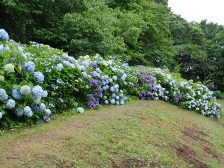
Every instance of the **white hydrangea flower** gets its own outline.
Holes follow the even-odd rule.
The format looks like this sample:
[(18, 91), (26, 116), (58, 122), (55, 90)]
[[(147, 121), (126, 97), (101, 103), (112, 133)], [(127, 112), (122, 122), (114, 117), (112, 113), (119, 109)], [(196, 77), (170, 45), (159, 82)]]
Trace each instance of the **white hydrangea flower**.
[(84, 108), (82, 107), (78, 107), (77, 110), (77, 112), (82, 113), (84, 113)]
[(9, 73), (14, 72), (14, 65), (10, 63), (8, 65), (7, 63), (4, 67), (4, 71), (5, 71)]
[(31, 88), (29, 86), (25, 85), (21, 87), (20, 92), (22, 95), (26, 95), (30, 94), (31, 90)]

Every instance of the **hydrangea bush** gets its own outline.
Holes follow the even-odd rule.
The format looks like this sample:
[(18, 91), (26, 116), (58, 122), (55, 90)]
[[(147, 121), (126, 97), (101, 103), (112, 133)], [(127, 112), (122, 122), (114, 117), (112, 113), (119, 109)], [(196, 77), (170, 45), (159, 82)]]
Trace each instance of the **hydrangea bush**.
[(170, 73), (165, 73), (167, 72), (160, 69), (155, 69), (153, 70), (153, 74), (157, 79), (158, 83), (163, 87), (164, 87), (166, 91), (164, 92), (166, 97), (167, 97), (167, 101), (181, 106), (187, 109), (193, 110), (198, 112), (205, 116), (220, 117), (221, 113), (221, 105), (216, 102), (216, 97), (215, 97), (213, 92), (208, 89), (205, 85), (199, 83), (195, 83), (191, 80), (187, 81), (182, 79), (182, 80), (175, 79)]
[(0, 119), (4, 123), (8, 123), (11, 121), (28, 121), (30, 122), (37, 121), (41, 123), (48, 121), (51, 114), (60, 112), (66, 109), (74, 108), (80, 113), (84, 112), (84, 106), (93, 109), (97, 109), (100, 104), (111, 105), (122, 105), (133, 97), (137, 97), (142, 100), (154, 100), (161, 99), (201, 113), (207, 116), (220, 117), (221, 105), (217, 104), (212, 92), (204, 85), (194, 83), (191, 81), (177, 80), (163, 70), (153, 68), (149, 69), (142, 67), (138, 68), (128, 66), (128, 64), (111, 56), (104, 58), (97, 54), (94, 56), (82, 56), (76, 59), (60, 50), (53, 48), (49, 46), (32, 42), (28, 45), (21, 45), (11, 40), (7, 41), (9, 37), (1, 28), (0, 35)]

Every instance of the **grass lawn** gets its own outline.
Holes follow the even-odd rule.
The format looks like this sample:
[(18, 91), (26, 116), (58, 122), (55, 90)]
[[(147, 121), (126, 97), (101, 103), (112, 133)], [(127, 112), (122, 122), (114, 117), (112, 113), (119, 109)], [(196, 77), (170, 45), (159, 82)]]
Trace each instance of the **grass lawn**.
[(68, 113), (52, 116), (52, 122), (47, 124), (34, 126), (33, 128), (11, 131), (1, 132), (0, 143), (0, 167), (6, 168), (9, 167), (15, 167), (66, 168), (74, 167), (83, 168), (92, 167), (101, 168), (110, 167), (114, 168), (139, 167), (148, 167), (187, 168), (191, 167), (204, 168), (210, 167), (215, 168), (224, 168), (224, 120), (218, 121), (204, 117), (196, 113), (181, 109), (168, 103), (161, 101), (135, 101), (123, 106), (113, 107), (103, 107), (99, 110), (95, 111), (88, 111), (84, 114)]

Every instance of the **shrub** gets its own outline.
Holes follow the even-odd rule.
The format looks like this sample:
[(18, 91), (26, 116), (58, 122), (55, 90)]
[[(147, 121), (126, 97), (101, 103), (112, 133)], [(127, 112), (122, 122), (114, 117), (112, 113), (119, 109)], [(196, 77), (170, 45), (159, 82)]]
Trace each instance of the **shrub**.
[(213, 93), (206, 86), (181, 79), (180, 77), (176, 78), (172, 76), (169, 72), (160, 69), (143, 67), (137, 68), (128, 66), (128, 64), (115, 57), (110, 56), (104, 58), (97, 54), (94, 56), (82, 56), (76, 59), (60, 50), (53, 48), (49, 46), (33, 42), (29, 45), (25, 46), (11, 41), (1, 41), (0, 45), (2, 49), (0, 53), (0, 60), (1, 64), (0, 69), (0, 115), (4, 126), (9, 126), (14, 122), (19, 122), (24, 121), (30, 123), (37, 121), (41, 123), (49, 121), (49, 116), (53, 113), (57, 113), (69, 108), (77, 108), (78, 113), (84, 113), (83, 107), (88, 107), (92, 109), (97, 109), (100, 104), (113, 105), (121, 105), (125, 104), (127, 100), (133, 97), (137, 97), (143, 100), (154, 100), (161, 99), (191, 110), (197, 111), (204, 115), (212, 117), (220, 117), (221, 106), (217, 104)]

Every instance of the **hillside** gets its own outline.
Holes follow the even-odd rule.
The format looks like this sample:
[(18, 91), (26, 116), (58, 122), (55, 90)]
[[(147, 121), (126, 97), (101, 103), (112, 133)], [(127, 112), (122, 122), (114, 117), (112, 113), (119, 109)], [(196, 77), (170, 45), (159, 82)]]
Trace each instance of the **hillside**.
[(0, 159), (1, 167), (39, 167), (43, 168), (60, 167), (66, 168), (75, 167), (111, 167), (116, 168), (125, 167), (148, 167), (187, 168), (191, 167), (204, 168), (209, 167), (220, 168), (224, 167), (224, 141), (224, 134), (223, 130), (224, 126), (224, 122), (211, 119), (202, 116), (196, 113), (181, 109), (168, 103), (161, 101), (133, 101), (123, 106), (115, 106), (103, 107), (97, 111), (88, 111), (83, 114), (66, 113), (52, 116), (52, 122), (44, 125), (37, 125), (32, 128), (6, 132), (1, 132), (0, 143), (1, 143), (0, 154)]
[[(224, 65), (224, 26), (205, 20), (198, 22), (189, 22), (180, 15), (173, 13), (168, 0), (48, 0), (41, 1), (8, 0), (3, 0), (0, 4), (1, 15), (0, 20), (0, 140), (0, 168), (150, 168), (224, 168)], [(203, 10), (200, 4), (197, 11)]]

